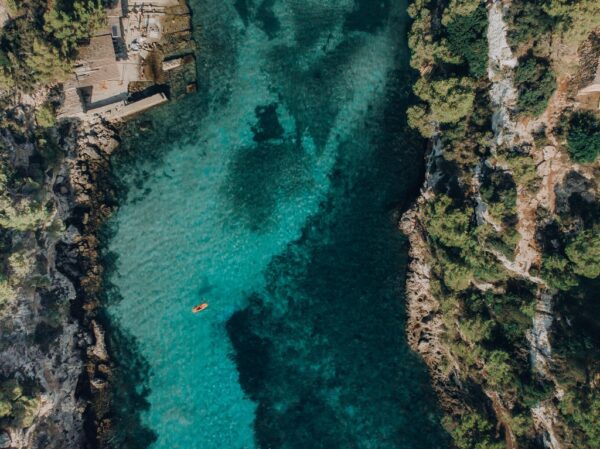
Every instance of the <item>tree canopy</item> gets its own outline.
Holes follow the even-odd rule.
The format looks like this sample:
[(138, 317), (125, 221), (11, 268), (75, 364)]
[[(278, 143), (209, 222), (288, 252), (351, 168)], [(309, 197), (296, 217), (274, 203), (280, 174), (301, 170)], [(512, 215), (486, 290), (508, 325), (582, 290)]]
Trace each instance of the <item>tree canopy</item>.
[(596, 116), (592, 113), (586, 112), (576, 112), (571, 118), (568, 129), (568, 139), (567, 137), (568, 149), (571, 157), (575, 162), (582, 163), (587, 163), (595, 161), (600, 151), (600, 122)]

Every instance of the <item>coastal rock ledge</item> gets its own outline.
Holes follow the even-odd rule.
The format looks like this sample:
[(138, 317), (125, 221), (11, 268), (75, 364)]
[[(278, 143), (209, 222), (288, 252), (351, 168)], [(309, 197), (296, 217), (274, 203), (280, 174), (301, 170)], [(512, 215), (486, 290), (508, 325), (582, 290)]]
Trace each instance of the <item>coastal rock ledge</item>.
[[(9, 393), (14, 409), (0, 424), (0, 448), (23, 449), (77, 449), (98, 447), (101, 433), (97, 429), (106, 427), (107, 403), (107, 381), (110, 376), (110, 366), (102, 329), (97, 318), (98, 296), (100, 290), (102, 270), (99, 262), (97, 233), (100, 225), (110, 214), (113, 195), (109, 180), (109, 156), (119, 144), (116, 129), (98, 119), (92, 122), (69, 121), (52, 130), (63, 152), (57, 164), (46, 171), (44, 185), (40, 187), (52, 213), (44, 218), (44, 224), (37, 230), (13, 233), (11, 242), (37, 264), (15, 289), (14, 298), (4, 308), (1, 321), (0, 360), (0, 378), (4, 394)], [(0, 137), (10, 152), (12, 166), (26, 173), (35, 169), (35, 144), (27, 140), (22, 142), (5, 129)], [(12, 112), (24, 129), (36, 129), (30, 106), (21, 101)]]

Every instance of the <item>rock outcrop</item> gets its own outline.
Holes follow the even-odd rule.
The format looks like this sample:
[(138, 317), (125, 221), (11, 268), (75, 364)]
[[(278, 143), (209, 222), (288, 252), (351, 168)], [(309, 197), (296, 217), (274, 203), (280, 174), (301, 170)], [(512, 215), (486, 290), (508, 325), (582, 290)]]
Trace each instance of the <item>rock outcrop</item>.
[[(552, 333), (557, 320), (555, 302), (559, 292), (544, 271), (540, 234), (543, 218), (571, 213), (572, 203), (579, 209), (596, 207), (598, 193), (594, 178), (597, 168), (573, 163), (567, 154), (563, 119), (575, 107), (571, 86), (583, 73), (559, 76), (556, 89), (543, 113), (535, 117), (518, 110), (519, 93), (515, 85), (515, 70), (519, 62), (508, 44), (506, 17), (512, 4), (508, 1), (495, 0), (487, 2), (487, 21), (488, 61), (487, 80), (480, 80), (480, 86), (490, 94), (488, 108), (491, 131), (479, 145), (487, 147), (467, 162), (457, 182), (462, 184), (455, 208), (468, 217), (469, 224), (461, 228), (464, 234), (475, 228), (490, 235), (513, 231), (508, 251), (502, 246), (484, 246), (486, 239), (475, 240), (501, 269), (504, 280), (484, 282), (475, 277), (459, 288), (452, 289), (441, 273), (447, 266), (434, 259), (445, 243), (437, 234), (433, 239), (427, 233), (425, 224), (438, 233), (460, 231), (430, 225), (428, 211), (439, 197), (451, 190), (447, 183), (436, 189), (438, 182), (449, 176), (435, 161), (446, 156), (450, 164), (457, 160), (450, 138), (445, 140), (447, 154), (442, 155), (440, 127), (432, 140), (432, 148), (424, 185), (416, 204), (402, 218), (400, 226), (409, 239), (411, 260), (407, 282), (407, 333), (410, 346), (421, 355), (429, 368), (433, 383), (445, 411), (458, 417), (450, 427), (455, 428), (470, 405), (478, 404), (482, 419), (489, 417), (497, 423), (497, 438), (502, 438), (508, 449), (521, 447), (524, 441), (535, 441), (550, 449), (571, 448), (564, 416), (558, 404), (565, 393), (557, 379)], [(522, 376), (548, 386), (549, 394), (540, 395), (533, 405), (518, 405), (515, 391), (503, 391), (489, 374), (488, 361), (476, 353), (479, 335), (471, 336), (461, 330), (461, 319), (493, 322), (494, 311), (482, 319), (472, 309), (469, 315), (463, 311), (469, 299), (460, 298), (461, 291), (476, 292), (482, 298), (487, 292), (503, 293), (509, 282), (526, 284), (532, 298), (529, 329), (524, 325), (524, 344), (514, 352), (523, 370)], [(494, 217), (482, 193), (485, 173), (494, 170), (504, 173), (514, 181), (514, 200), (511, 219), (500, 221), (498, 204)], [(583, 228), (585, 219), (575, 213), (569, 219), (569, 238)], [(457, 256), (451, 262), (466, 270), (467, 262)], [(520, 160), (530, 163), (528, 177), (524, 177)], [(527, 415), (528, 430), (514, 418)], [(590, 58), (591, 49), (584, 45), (582, 58)], [(422, 21), (428, 25), (430, 9), (426, 9)], [(449, 341), (457, 334), (463, 347)], [(490, 338), (485, 349), (497, 349)], [(475, 353), (470, 358), (463, 353), (471, 350)], [(435, 220), (443, 220), (443, 214), (437, 213)], [(459, 255), (457, 243), (452, 249)], [(469, 384), (478, 384), (471, 392)], [(451, 308), (455, 306), (454, 312), (441, 311)]]
[(115, 202), (110, 180), (110, 156), (119, 144), (118, 131), (102, 119), (98, 118), (88, 122), (71, 122), (64, 141), (67, 153), (60, 180), (53, 190), (64, 192), (61, 209), (70, 213), (66, 221), (69, 225), (64, 237), (59, 243), (57, 249), (58, 256), (57, 267), (74, 284), (77, 308), (73, 311), (87, 336), (87, 340), (80, 389), (86, 394), (85, 427), (88, 444), (96, 445), (103, 441), (109, 429), (108, 387), (111, 376), (111, 366), (105, 340), (105, 334), (98, 318), (103, 271), (100, 259), (98, 234), (101, 226), (112, 212)]
[[(4, 419), (0, 433), (0, 446), (16, 449), (75, 449), (94, 446), (95, 435), (87, 435), (96, 428), (94, 391), (104, 390), (109, 361), (102, 329), (95, 317), (102, 273), (98, 258), (97, 228), (110, 212), (109, 155), (118, 146), (117, 131), (100, 122), (90, 123), (71, 122), (55, 131), (65, 152), (60, 164), (48, 170), (43, 190), (52, 204), (53, 213), (37, 231), (20, 232), (13, 236), (13, 245), (27, 249), (27, 258), (37, 261), (37, 269), (18, 288), (14, 299), (2, 311), (0, 349), (0, 380), (9, 379), (27, 387), (27, 419), (19, 423)], [(35, 153), (35, 143), (15, 138), (6, 128), (2, 133), (2, 140), (12, 156), (12, 163), (25, 173), (30, 169), (29, 160)], [(33, 129), (31, 106), (22, 101), (11, 113), (22, 118), (23, 129)]]

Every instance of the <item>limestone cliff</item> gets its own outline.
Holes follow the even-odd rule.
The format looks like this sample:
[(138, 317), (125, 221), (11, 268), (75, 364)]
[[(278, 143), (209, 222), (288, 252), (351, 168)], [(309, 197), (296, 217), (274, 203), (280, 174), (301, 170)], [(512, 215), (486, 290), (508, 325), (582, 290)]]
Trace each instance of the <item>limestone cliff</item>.
[[(10, 276), (4, 285), (0, 322), (2, 333), (0, 348), (0, 371), (4, 409), (0, 422), (2, 447), (23, 448), (79, 448), (85, 445), (84, 422), (88, 407), (87, 381), (83, 373), (84, 364), (105, 358), (100, 331), (91, 319), (88, 293), (97, 283), (98, 270), (95, 263), (96, 239), (91, 235), (106, 210), (98, 177), (108, 169), (108, 155), (117, 143), (113, 132), (102, 125), (63, 124), (42, 129), (35, 121), (35, 110), (39, 105), (35, 97), (22, 96), (7, 104), (3, 114), (1, 140), (4, 148), (3, 171), (6, 175), (2, 200), (3, 259)], [(55, 152), (49, 153), (50, 144)]]
[[(597, 436), (592, 430), (597, 397), (598, 351), (585, 353), (587, 381), (568, 371), (569, 357), (582, 357), (566, 339), (576, 333), (571, 320), (580, 321), (583, 315), (566, 301), (583, 303), (599, 277), (595, 270), (576, 267), (582, 250), (591, 265), (598, 244), (591, 235), (598, 226), (597, 146), (600, 134), (590, 125), (586, 151), (591, 155), (582, 160), (573, 152), (578, 117), (598, 123), (597, 104), (590, 109), (579, 93), (591, 80), (589, 64), (597, 66), (600, 53), (597, 37), (600, 26), (600, 8), (584, 0), (568, 13), (553, 3), (545, 9), (533, 11), (525, 2), (465, 2), (462, 6), (452, 2), (415, 2), (410, 12), (415, 20), (411, 37), (412, 65), (422, 73), (414, 92), (424, 101), (408, 111), (410, 123), (433, 141), (427, 175), (419, 200), (402, 218), (401, 229), (409, 237), (411, 262), (407, 284), (408, 338), (411, 347), (424, 357), (446, 413), (445, 424), (458, 447), (546, 447), (552, 449), (594, 447)], [(599, 329), (592, 323), (578, 334), (593, 346)], [(547, 28), (525, 29), (521, 24), (526, 21), (547, 20)], [(455, 79), (457, 63), (469, 76)], [(439, 92), (439, 99), (426, 93), (423, 85)], [(588, 238), (586, 250), (574, 248)], [(578, 208), (575, 204), (586, 204), (587, 213)], [(570, 30), (579, 25), (577, 36)], [(488, 42), (485, 53), (480, 42)]]

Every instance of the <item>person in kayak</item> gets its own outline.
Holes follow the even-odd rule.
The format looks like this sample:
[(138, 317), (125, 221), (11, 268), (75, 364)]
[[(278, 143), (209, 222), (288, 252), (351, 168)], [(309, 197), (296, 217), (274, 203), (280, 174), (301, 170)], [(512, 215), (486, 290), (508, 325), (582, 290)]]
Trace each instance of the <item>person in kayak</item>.
[(203, 303), (193, 307), (192, 310), (193, 313), (197, 313), (204, 310), (208, 307), (208, 303)]

